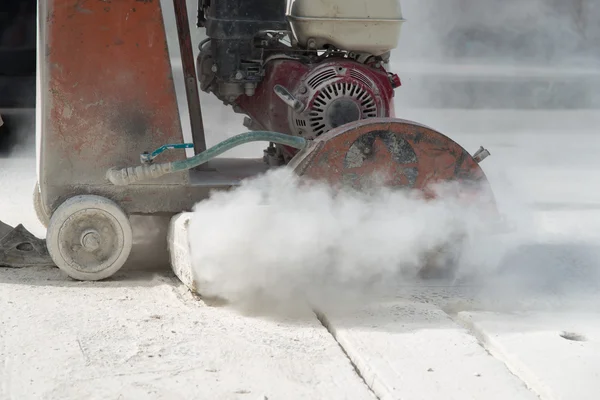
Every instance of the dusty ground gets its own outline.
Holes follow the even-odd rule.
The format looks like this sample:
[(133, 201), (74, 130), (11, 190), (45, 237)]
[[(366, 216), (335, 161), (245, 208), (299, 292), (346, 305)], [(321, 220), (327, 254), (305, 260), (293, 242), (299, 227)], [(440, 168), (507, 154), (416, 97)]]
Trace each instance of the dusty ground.
[[(398, 298), (348, 314), (307, 315), (305, 319), (285, 321), (246, 317), (215, 304), (207, 304), (189, 294), (163, 264), (153, 271), (128, 268), (113, 279), (102, 283), (75, 283), (53, 268), (0, 269), (0, 399), (227, 399), (483, 399), (594, 399), (598, 389), (600, 319), (596, 307), (597, 240), (600, 224), (600, 196), (592, 185), (599, 165), (594, 159), (600, 148), (600, 138), (580, 128), (566, 133), (559, 117), (550, 123), (551, 114), (529, 115), (539, 121), (522, 132), (517, 125), (499, 132), (477, 133), (476, 123), (492, 126), (501, 121), (519, 120), (519, 114), (426, 113), (414, 109), (404, 116), (419, 120), (429, 114), (428, 124), (445, 131), (470, 150), (483, 144), (493, 152), (484, 166), (503, 204), (511, 205), (515, 193), (538, 208), (534, 218), (538, 234), (531, 254), (519, 254), (505, 266), (512, 285), (503, 285), (501, 279), (478, 287), (400, 287)], [(36, 172), (31, 151), (0, 161), (0, 182), (3, 188), (0, 216), (8, 224), (22, 223), (41, 237), (44, 229), (36, 222), (30, 200)]]

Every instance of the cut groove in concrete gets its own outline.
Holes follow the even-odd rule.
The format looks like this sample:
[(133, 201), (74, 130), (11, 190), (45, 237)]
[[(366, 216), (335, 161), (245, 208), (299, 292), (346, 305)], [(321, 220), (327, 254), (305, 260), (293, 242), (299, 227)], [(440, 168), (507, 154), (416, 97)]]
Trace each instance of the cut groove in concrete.
[(545, 389), (543, 384), (539, 380), (524, 364), (514, 357), (511, 357), (508, 352), (504, 350), (502, 346), (498, 345), (492, 345), (492, 340), (488, 334), (482, 330), (465, 314), (461, 313), (452, 317), (458, 323), (465, 327), (479, 342), (484, 349), (492, 356), (504, 364), (509, 372), (522, 381), (525, 386), (542, 400), (554, 400), (553, 396)]
[(348, 359), (358, 377), (361, 379), (373, 394), (373, 396), (379, 400), (382, 400), (373, 389), (373, 382), (377, 377), (373, 377), (371, 384), (366, 380), (358, 366), (356, 364), (353, 358), (348, 353), (342, 344), (339, 342), (336, 331), (329, 322), (326, 316), (322, 313), (316, 310), (315, 309), (315, 314), (317, 318), (324, 328), (329, 332), (332, 337), (337, 343), (339, 347)]
[(480, 399), (493, 400), (516, 399), (531, 400), (538, 399), (537, 395), (528, 389), (521, 380), (511, 374), (502, 363), (484, 350), (473, 336), (438, 308), (430, 304), (404, 300), (395, 301), (373, 305), (350, 315), (320, 310), (317, 317), (342, 348), (365, 383), (380, 400), (406, 398), (414, 400), (453, 400)]

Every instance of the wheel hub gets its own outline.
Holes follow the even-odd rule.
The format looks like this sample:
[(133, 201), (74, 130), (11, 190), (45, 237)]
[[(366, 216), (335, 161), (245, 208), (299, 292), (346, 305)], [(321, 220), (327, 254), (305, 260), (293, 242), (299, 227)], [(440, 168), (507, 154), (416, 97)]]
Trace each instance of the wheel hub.
[(345, 124), (359, 120), (361, 117), (361, 110), (356, 102), (351, 99), (343, 98), (338, 98), (331, 103), (326, 112), (326, 120), (331, 128), (336, 128)]
[(99, 233), (94, 230), (89, 230), (82, 235), (81, 240), (81, 244), (85, 250), (89, 251), (93, 251), (98, 250), (101, 246), (101, 238)]
[(95, 195), (78, 195), (67, 200), (56, 209), (51, 218), (46, 237), (46, 241), (50, 255), (56, 266), (68, 274), (71, 278), (79, 280), (102, 280), (111, 276), (121, 268), (127, 260), (131, 251), (133, 243), (133, 234), (128, 217), (116, 203), (106, 198)]
[(122, 245), (118, 222), (108, 213), (95, 209), (85, 209), (71, 215), (60, 228), (60, 247), (63, 257), (72, 267), (84, 272), (94, 272), (103, 270), (107, 265), (111, 265), (119, 256)]

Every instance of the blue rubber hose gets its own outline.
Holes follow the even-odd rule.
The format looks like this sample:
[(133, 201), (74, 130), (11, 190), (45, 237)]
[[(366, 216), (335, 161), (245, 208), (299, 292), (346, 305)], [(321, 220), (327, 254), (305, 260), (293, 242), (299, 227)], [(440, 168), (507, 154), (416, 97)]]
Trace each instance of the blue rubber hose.
[(240, 134), (230, 138), (191, 158), (166, 163), (156, 164), (142, 165), (135, 167), (118, 168), (114, 167), (108, 170), (106, 174), (107, 179), (113, 184), (121, 186), (135, 183), (142, 180), (153, 179), (172, 173), (191, 169), (203, 164), (225, 152), (231, 149), (244, 144), (252, 142), (263, 141), (289, 146), (298, 149), (305, 149), (309, 142), (303, 138), (275, 132), (265, 131), (253, 131)]

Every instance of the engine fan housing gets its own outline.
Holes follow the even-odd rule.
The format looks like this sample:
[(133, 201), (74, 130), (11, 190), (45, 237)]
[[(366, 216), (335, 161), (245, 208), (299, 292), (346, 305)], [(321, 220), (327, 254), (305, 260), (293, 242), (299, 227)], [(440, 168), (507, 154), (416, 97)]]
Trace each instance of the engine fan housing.
[(350, 122), (369, 118), (388, 117), (392, 115), (392, 105), (393, 89), (387, 78), (387, 73), (381, 76), (381, 71), (353, 62), (341, 62), (322, 65), (309, 72), (294, 92), (294, 97), (304, 104), (305, 108), (301, 112), (289, 107), (288, 117), (292, 133), (309, 139), (313, 139), (332, 129)]
[[(305, 64), (298, 60), (273, 60), (267, 65), (265, 77), (253, 96), (239, 96), (235, 102), (235, 110), (246, 114), (252, 119), (247, 121), (246, 126), (250, 128), (276, 131), (313, 139), (332, 129), (350, 122), (370, 118), (393, 117), (393, 98), (397, 80), (397, 76), (390, 74), (381, 66), (371, 66), (346, 59), (338, 59), (316, 64)], [(278, 96), (275, 90), (276, 86), (282, 86), (302, 106), (293, 107)]]

